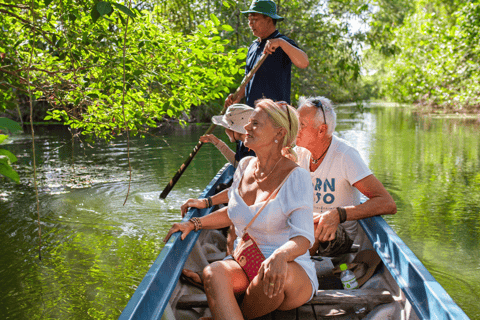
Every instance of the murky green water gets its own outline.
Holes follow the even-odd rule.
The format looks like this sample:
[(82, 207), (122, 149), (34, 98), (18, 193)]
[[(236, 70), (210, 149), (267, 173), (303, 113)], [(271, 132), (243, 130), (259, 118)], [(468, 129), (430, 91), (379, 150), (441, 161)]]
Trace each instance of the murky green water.
[[(196, 197), (226, 161), (212, 145), (204, 146), (165, 201), (159, 200), (159, 195), (207, 127), (192, 127), (160, 132), (146, 138), (132, 141), (130, 153), (133, 170), (131, 190), (127, 203), (123, 205), (128, 187), (128, 170), (126, 142), (120, 138), (109, 145), (99, 142), (92, 146), (75, 144), (73, 152), (69, 132), (61, 129), (36, 129), (37, 153), (42, 229), (42, 260), (38, 261), (38, 236), (36, 206), (32, 184), (31, 142), (28, 135), (16, 136), (7, 148), (20, 158), (16, 168), (22, 178), (20, 186), (0, 179), (0, 269), (3, 298), (0, 302), (1, 315), (7, 319), (116, 319), (163, 246), (161, 241), (172, 222), (179, 219), (181, 205), (187, 197)], [(392, 194), (398, 205), (398, 214), (386, 219), (471, 319), (479, 319), (480, 233), (479, 213), (480, 199), (480, 139), (479, 122), (414, 116), (409, 109), (391, 108), (371, 108), (361, 112), (348, 108), (339, 108), (339, 135), (347, 139), (360, 150), (374, 172)], [(215, 133), (227, 140), (220, 128)], [(74, 158), (75, 175), (72, 171), (72, 153)]]

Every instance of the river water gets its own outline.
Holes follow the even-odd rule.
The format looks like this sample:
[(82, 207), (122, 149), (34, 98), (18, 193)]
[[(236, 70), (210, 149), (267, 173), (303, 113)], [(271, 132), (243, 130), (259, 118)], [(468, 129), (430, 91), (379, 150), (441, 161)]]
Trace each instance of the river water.
[[(36, 155), (42, 240), (41, 261), (38, 252), (39, 243), (36, 202), (34, 193), (31, 142), (29, 134), (13, 136), (10, 144), (2, 146), (16, 154), (19, 160), (15, 168), (22, 178), (19, 185), (0, 179), (0, 269), (3, 298), (0, 302), (0, 312), (5, 319), (117, 319), (129, 299), (163, 246), (162, 240), (172, 222), (180, 220), (180, 206), (188, 197), (197, 197), (226, 161), (212, 145), (204, 145), (166, 200), (159, 200), (159, 195), (208, 126), (192, 125), (186, 128), (159, 129), (143, 139), (135, 138), (131, 141), (130, 156), (133, 170), (130, 191), (125, 205), (129, 178), (126, 140), (120, 138), (109, 143), (99, 141), (92, 145), (78, 139), (72, 147), (71, 134), (63, 128), (36, 127)], [(393, 196), (398, 206), (398, 213), (385, 219), (471, 319), (480, 319), (480, 186), (480, 124), (477, 119), (447, 118), (415, 115), (411, 108), (383, 107), (360, 108), (339, 106), (337, 134), (358, 148), (372, 170)], [(228, 141), (220, 127), (214, 133)]]

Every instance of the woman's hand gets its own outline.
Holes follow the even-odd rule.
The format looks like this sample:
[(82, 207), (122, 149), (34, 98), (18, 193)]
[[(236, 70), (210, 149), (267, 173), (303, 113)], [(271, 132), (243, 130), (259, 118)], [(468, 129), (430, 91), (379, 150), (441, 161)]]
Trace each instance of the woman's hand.
[(195, 199), (189, 198), (181, 207), (181, 214), (182, 218), (184, 217), (189, 208), (195, 208), (202, 209), (206, 208), (206, 204), (204, 199)]
[(211, 134), (207, 134), (200, 137), (199, 140), (203, 143), (213, 143), (215, 145), (219, 140), (215, 135)]
[(188, 222), (178, 223), (174, 223), (166, 236), (163, 241), (166, 243), (174, 232), (182, 231), (181, 240), (184, 240), (187, 235), (193, 230), (194, 230), (194, 224), (190, 221), (186, 221)]
[(287, 262), (287, 257), (285, 253), (280, 253), (276, 251), (269, 258), (262, 262), (259, 272), (260, 279), (263, 283), (264, 292), (270, 299), (274, 296), (283, 291), (286, 279), (288, 267)]

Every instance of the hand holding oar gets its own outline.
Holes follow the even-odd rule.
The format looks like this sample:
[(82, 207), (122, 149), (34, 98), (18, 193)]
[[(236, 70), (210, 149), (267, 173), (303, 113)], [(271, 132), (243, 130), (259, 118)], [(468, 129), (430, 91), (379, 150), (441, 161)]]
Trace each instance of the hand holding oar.
[[(167, 185), (163, 191), (160, 195), (160, 199), (165, 199), (168, 194), (174, 186), (188, 166), (199, 150), (204, 143), (199, 141), (183, 164), (181, 166), (174, 176)], [(251, 79), (255, 73), (259, 68), (266, 58), (268, 54), (263, 54), (252, 70), (245, 76), (242, 82), (235, 92), (232, 98), (233, 101), (236, 101), (239, 94), (244, 90), (246, 85)], [(204, 135), (210, 134), (214, 130), (216, 126), (215, 124), (211, 124), (207, 131), (206, 131)], [(227, 109), (226, 104), (220, 114), (223, 115)]]

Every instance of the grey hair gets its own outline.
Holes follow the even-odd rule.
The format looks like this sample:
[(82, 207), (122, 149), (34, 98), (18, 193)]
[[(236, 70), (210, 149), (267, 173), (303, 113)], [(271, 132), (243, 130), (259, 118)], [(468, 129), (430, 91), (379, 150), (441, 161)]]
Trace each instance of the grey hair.
[(303, 105), (307, 105), (316, 107), (317, 111), (315, 116), (316, 124), (319, 126), (324, 123), (323, 115), (320, 105), (319, 107), (319, 102), (322, 104), (325, 115), (325, 123), (328, 127), (327, 134), (331, 136), (335, 130), (336, 124), (336, 113), (333, 107), (331, 100), (325, 97), (321, 96), (312, 97), (308, 97), (300, 96), (298, 103), (299, 108), (303, 106)]

